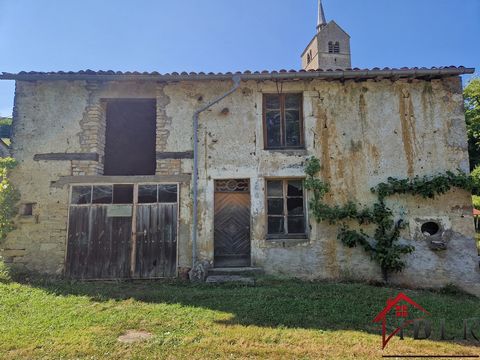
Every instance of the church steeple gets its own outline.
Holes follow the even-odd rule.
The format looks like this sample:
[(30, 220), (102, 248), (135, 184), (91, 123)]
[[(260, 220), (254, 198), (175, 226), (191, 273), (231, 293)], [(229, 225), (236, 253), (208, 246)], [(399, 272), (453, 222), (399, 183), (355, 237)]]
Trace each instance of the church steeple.
[(317, 32), (320, 32), (321, 28), (327, 24), (323, 7), (322, 0), (318, 0), (318, 13), (317, 28)]
[(327, 23), (323, 6), (322, 0), (318, 0), (318, 9), (317, 32), (302, 54), (302, 68), (306, 70), (331, 69), (335, 70), (340, 69), (346, 69), (351, 68), (350, 37), (336, 22), (332, 20)]

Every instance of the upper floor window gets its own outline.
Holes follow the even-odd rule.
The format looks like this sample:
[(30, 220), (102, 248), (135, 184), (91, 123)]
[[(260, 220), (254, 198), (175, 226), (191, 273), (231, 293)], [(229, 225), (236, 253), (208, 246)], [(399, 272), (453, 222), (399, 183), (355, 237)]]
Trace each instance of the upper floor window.
[(307, 55), (307, 64), (309, 64), (312, 60), (312, 52), (310, 49)]
[(336, 53), (340, 53), (340, 46), (338, 40), (336, 43), (335, 41), (334, 48), (333, 52)]
[(340, 53), (340, 45), (338, 41), (334, 43), (335, 42), (330, 41), (328, 44), (328, 52), (331, 53)]
[(265, 149), (301, 148), (304, 146), (303, 133), (303, 113), (302, 108), (303, 98), (302, 94), (265, 94), (263, 102), (264, 134)]

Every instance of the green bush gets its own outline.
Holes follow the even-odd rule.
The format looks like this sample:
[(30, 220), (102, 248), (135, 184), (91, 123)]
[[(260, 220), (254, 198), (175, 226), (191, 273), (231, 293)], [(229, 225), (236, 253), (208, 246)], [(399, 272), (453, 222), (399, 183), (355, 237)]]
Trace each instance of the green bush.
[(473, 195), (472, 198), (473, 207), (478, 210), (480, 210), (480, 196), (476, 195)]
[(7, 283), (11, 281), (11, 277), (10, 272), (8, 268), (1, 258), (0, 259), (0, 283)]
[(18, 192), (11, 183), (8, 177), (8, 172), (16, 166), (16, 160), (10, 157), (6, 158), (0, 158), (0, 244), (5, 239), (8, 233), (14, 229), (13, 219), (17, 212), (16, 205), (19, 199), (19, 194)]

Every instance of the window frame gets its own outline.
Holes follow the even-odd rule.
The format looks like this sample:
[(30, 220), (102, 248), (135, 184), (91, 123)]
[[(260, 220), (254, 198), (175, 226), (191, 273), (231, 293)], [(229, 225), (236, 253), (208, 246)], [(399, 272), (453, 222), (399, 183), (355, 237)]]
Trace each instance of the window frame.
[[(264, 150), (300, 150), (305, 149), (304, 122), (304, 112), (303, 110), (304, 96), (303, 92), (289, 92), (285, 93), (262, 93), (262, 114), (263, 132)], [(299, 123), (300, 127), (299, 131), (300, 135), (300, 145), (296, 146), (290, 146), (286, 145), (286, 134), (285, 130), (286, 126), (285, 107), (285, 97), (288, 95), (300, 95), (299, 119)], [(266, 119), (266, 100), (267, 96), (280, 96), (280, 131), (282, 144), (281, 146), (271, 147), (268, 146), (268, 135)]]
[[(301, 177), (289, 177), (283, 178), (266, 178), (265, 181), (265, 216), (266, 240), (307, 239), (309, 234), (308, 223), (307, 196), (304, 184), (305, 178)], [(302, 195), (303, 209), (304, 233), (288, 233), (288, 207), (287, 203), (288, 199), (288, 181), (302, 181)], [(268, 181), (278, 181), (282, 182), (283, 215), (269, 215), (268, 208), (268, 200), (277, 198), (279, 197), (268, 197)], [(269, 216), (278, 217), (282, 217), (284, 221), (283, 227), (284, 233), (280, 234), (268, 234), (268, 224)], [(294, 199), (299, 197), (290, 197)]]

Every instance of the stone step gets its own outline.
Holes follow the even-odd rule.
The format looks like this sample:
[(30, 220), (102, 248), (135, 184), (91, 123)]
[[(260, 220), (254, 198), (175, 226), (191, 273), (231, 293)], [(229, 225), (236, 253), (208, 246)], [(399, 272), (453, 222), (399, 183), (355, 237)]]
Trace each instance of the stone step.
[(220, 275), (230, 275), (249, 276), (253, 276), (262, 275), (264, 272), (262, 268), (254, 267), (231, 267), (227, 268), (212, 268), (208, 269), (208, 275), (215, 275), (213, 276)]
[(236, 283), (248, 285), (254, 285), (256, 280), (252, 277), (243, 276), (239, 275), (211, 275), (206, 278), (206, 283), (209, 284), (217, 284), (232, 283)]

